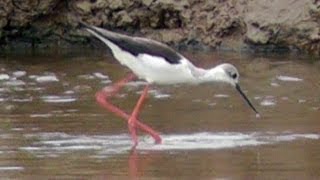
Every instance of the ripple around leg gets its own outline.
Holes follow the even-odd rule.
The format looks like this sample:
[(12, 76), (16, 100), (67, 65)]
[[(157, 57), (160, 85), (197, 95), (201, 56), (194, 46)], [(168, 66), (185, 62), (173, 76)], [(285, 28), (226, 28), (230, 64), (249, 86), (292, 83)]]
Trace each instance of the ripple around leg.
[[(160, 151), (175, 151), (184, 150), (211, 149), (213, 150), (218, 149), (235, 148), (240, 147), (255, 146), (285, 142), (303, 139), (307, 139), (311, 140), (320, 139), (320, 134), (310, 134), (280, 133), (275, 133), (271, 132), (263, 133), (258, 132), (248, 133), (224, 132), (219, 132), (215, 133), (209, 132), (200, 132), (202, 133), (184, 134), (178, 134), (162, 135), (163, 140), (163, 144), (156, 145), (153, 143), (153, 139), (145, 136), (140, 137), (139, 145), (137, 146), (137, 150)], [(63, 133), (40, 133), (36, 134), (32, 134), (26, 135), (26, 138), (35, 138), (39, 140), (29, 146), (21, 147), (21, 150), (27, 151), (40, 157), (47, 156), (58, 156), (61, 154), (79, 151), (94, 151), (90, 154), (94, 157), (108, 157), (128, 152), (131, 148), (132, 144), (130, 136), (126, 134), (97, 136), (77, 135), (71, 135)]]

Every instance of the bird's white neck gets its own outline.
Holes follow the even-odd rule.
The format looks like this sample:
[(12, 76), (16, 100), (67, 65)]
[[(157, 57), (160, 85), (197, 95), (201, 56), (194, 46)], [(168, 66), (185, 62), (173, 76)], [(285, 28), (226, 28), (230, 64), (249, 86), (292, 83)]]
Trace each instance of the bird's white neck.
[(225, 81), (225, 75), (224, 70), (218, 67), (213, 67), (215, 68), (208, 69), (196, 68), (195, 71), (197, 75), (198, 82), (203, 83), (212, 82), (216, 82)]

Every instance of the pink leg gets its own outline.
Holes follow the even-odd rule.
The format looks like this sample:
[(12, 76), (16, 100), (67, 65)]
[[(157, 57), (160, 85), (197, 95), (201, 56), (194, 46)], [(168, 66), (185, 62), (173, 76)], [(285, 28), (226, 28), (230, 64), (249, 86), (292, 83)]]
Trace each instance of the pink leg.
[(148, 91), (149, 87), (150, 86), (146, 85), (133, 111), (130, 118), (129, 117), (128, 123), (129, 131), (133, 140), (135, 147), (138, 143), (138, 141), (136, 133), (136, 126), (138, 115), (141, 109), (143, 103), (148, 94)]
[[(114, 105), (108, 101), (108, 97), (109, 98), (115, 95), (127, 82), (131, 81), (137, 77), (133, 74), (129, 74), (128, 76), (116, 83), (112, 86), (111, 87), (109, 86), (100, 91), (96, 93), (96, 99), (99, 104), (104, 108), (110, 111), (126, 120), (129, 120), (130, 116), (122, 110)], [(162, 140), (158, 133), (154, 130), (148, 126), (136, 119), (135, 124), (136, 126), (152, 136), (157, 144), (160, 144)]]

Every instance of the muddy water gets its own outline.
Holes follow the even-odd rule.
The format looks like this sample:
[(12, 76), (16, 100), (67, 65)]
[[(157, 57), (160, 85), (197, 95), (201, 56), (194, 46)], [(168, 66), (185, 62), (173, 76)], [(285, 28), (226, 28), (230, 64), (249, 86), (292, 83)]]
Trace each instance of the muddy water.
[[(210, 67), (222, 62), (234, 63), (240, 72), (242, 88), (263, 116), (257, 119), (252, 111), (243, 101), (234, 89), (226, 85), (176, 86), (153, 86), (148, 100), (141, 115), (143, 121), (162, 133), (163, 145), (154, 145), (151, 138), (142, 133), (139, 136), (140, 145), (135, 149), (131, 149), (132, 142), (128, 135), (126, 122), (100, 108), (95, 102), (94, 95), (96, 91), (124, 76), (129, 71), (117, 63), (113, 58), (100, 52), (69, 52), (23, 53), (14, 54), (1, 54), (0, 59), (0, 174), (1, 178), (36, 179), (47, 179), (51, 178), (70, 179), (241, 179), (318, 179), (320, 175), (320, 128), (319, 124), (320, 110), (320, 64), (309, 57), (284, 54), (253, 55), (234, 53), (184, 53), (187, 57), (199, 60), (195, 63), (203, 67)], [(130, 112), (141, 92), (144, 82), (138, 81), (129, 84), (113, 101), (124, 109)]]

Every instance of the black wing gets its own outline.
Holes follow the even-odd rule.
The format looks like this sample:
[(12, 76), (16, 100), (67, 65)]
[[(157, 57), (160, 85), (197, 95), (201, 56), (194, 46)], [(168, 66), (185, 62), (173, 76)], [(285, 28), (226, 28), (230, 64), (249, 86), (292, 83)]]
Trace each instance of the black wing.
[(113, 32), (97, 27), (85, 24), (86, 23), (79, 23), (83, 26), (93, 31), (103, 37), (107, 39), (118, 46), (122, 49), (136, 56), (140, 54), (148, 54), (154, 56), (163, 57), (168, 63), (173, 64), (179, 64), (181, 59), (184, 57), (178, 53), (168, 46), (159, 42), (152, 40), (144, 38), (136, 37), (132, 37), (125, 35)]

